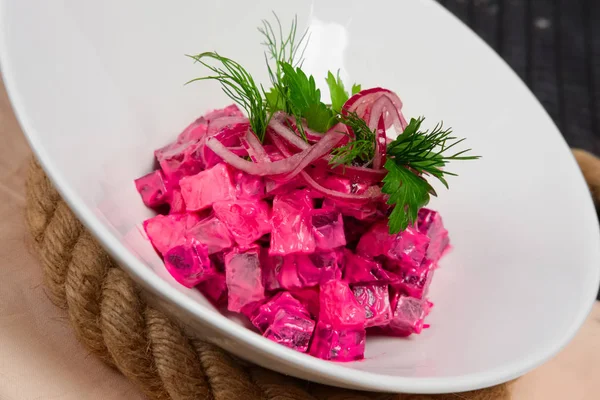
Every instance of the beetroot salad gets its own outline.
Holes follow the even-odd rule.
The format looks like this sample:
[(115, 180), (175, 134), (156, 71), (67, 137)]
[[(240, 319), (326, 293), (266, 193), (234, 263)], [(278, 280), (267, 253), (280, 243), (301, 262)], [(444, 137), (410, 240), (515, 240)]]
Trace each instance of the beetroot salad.
[(324, 104), (314, 78), (302, 71), (302, 54), (307, 42), (306, 34), (296, 36), (297, 20), (292, 21), (290, 33), (283, 36), (279, 19), (275, 27), (265, 20), (259, 30), (265, 40), (268, 71), (272, 87), (266, 91), (240, 64), (213, 51), (190, 57), (210, 71), (210, 75), (193, 80), (216, 80), (235, 104), (206, 113), (181, 132), (174, 141), (154, 152), (158, 169), (134, 181), (144, 203), (159, 214), (143, 223), (146, 234), (174, 279), (188, 288), (198, 288), (217, 308), (245, 315), (258, 333), (285, 346), (326, 360), (347, 361), (363, 359), (367, 333), (404, 337), (421, 332), (433, 304), (425, 298), (436, 267), (449, 245), (448, 233), (438, 212), (425, 208), (435, 191), (427, 179), (436, 179), (447, 187), (445, 166), (452, 160), (470, 160), (478, 157), (450, 149), (463, 141), (439, 124), (429, 131), (421, 128), (424, 118), (405, 120), (400, 98), (390, 90), (378, 87), (365, 90), (355, 83), (349, 94), (339, 76), (330, 72), (326, 78), (332, 100)]

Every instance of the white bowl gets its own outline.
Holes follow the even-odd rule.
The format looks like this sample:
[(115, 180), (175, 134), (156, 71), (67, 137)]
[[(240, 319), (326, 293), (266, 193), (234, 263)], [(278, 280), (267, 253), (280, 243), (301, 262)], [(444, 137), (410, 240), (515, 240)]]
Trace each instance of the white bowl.
[[(64, 1), (6, 0), (1, 1), (0, 48), (3, 75), (15, 110), (33, 148), (50, 177), (78, 216), (120, 263), (168, 309), (228, 351), (274, 370), (323, 383), (367, 390), (432, 393), (475, 389), (510, 380), (537, 366), (559, 351), (575, 334), (590, 310), (599, 282), (600, 240), (596, 215), (582, 176), (565, 142), (544, 110), (514, 73), (470, 31), (433, 1), (332, 0), (315, 2), (241, 1), (218, 2), (142, 0)], [(452, 168), (461, 176), (450, 180), (451, 190), (441, 189), (433, 206), (441, 211), (455, 247), (436, 274), (430, 297), (437, 304), (428, 322), (433, 327), (410, 339), (369, 338), (365, 361), (342, 364), (326, 362), (277, 345), (219, 314), (197, 291), (185, 289), (173, 281), (137, 227), (152, 213), (143, 207), (131, 180), (151, 170), (153, 150), (173, 139), (191, 120), (205, 111), (229, 103), (216, 84), (205, 83), (184, 87), (182, 83), (201, 74), (200, 68), (182, 55), (214, 49), (238, 60), (264, 81), (266, 75), (257, 27), (262, 18), (270, 18), (272, 9), (286, 22), (297, 12), (301, 27), (311, 26), (312, 35), (304, 67), (319, 77), (339, 67), (345, 81), (392, 88), (404, 99), (406, 116), (426, 115), (430, 123), (443, 119), (484, 158), (476, 162), (457, 163)]]

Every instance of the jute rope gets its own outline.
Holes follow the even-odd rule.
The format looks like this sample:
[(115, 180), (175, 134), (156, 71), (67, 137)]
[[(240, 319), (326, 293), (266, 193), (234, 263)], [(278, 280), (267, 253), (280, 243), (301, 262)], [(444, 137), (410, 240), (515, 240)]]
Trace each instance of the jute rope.
[[(500, 400), (509, 398), (509, 386), (505, 384), (488, 389), (465, 393), (441, 395), (407, 395), (373, 394), (323, 386), (287, 377), (240, 361), (214, 345), (188, 337), (180, 327), (161, 312), (146, 305), (140, 295), (140, 289), (112, 260), (84, 228), (60, 197), (38, 164), (34, 159), (31, 163), (27, 184), (27, 220), (45, 275), (45, 280), (52, 302), (66, 310), (78, 338), (90, 352), (121, 372), (150, 399), (277, 400), (309, 400), (322, 399), (335, 400), (366, 399), (389, 400), (451, 400)], [(600, 160), (586, 153), (575, 153), (594, 194), (600, 194)]]

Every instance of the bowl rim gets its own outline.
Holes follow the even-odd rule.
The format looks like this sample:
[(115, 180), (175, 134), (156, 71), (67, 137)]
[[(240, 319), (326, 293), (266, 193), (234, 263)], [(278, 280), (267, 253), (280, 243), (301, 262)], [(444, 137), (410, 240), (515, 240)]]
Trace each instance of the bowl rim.
[[(272, 358), (278, 358), (287, 365), (309, 370), (311, 375), (319, 375), (331, 385), (381, 392), (401, 392), (425, 394), (438, 394), (480, 389), (509, 381), (520, 376), (544, 363), (565, 347), (571, 341), (583, 324), (591, 311), (596, 298), (600, 276), (600, 268), (595, 269), (595, 277), (586, 283), (585, 292), (582, 297), (588, 299), (589, 305), (578, 309), (574, 322), (554, 344), (527, 354), (504, 365), (481, 372), (452, 377), (429, 378), (417, 377), (401, 377), (347, 368), (343, 364), (322, 360), (287, 348), (267, 339), (196, 302), (164, 281), (126, 248), (102, 223), (85, 204), (82, 199), (68, 183), (40, 143), (38, 130), (31, 124), (15, 79), (7, 45), (6, 29), (1, 28), (7, 26), (5, 9), (9, 0), (0, 0), (0, 69), (8, 95), (18, 121), (34, 154), (60, 195), (83, 224), (103, 246), (135, 280), (156, 295), (180, 308), (203, 323), (208, 324), (225, 336), (244, 343)], [(502, 58), (488, 47), (507, 73), (512, 73), (522, 86), (526, 86)], [(431, 6), (438, 7), (448, 14), (445, 18), (457, 18), (434, 0), (419, 0)], [(527, 89), (528, 93), (543, 111), (546, 117), (550, 118), (532, 92)], [(471, 31), (477, 40), (484, 41)]]

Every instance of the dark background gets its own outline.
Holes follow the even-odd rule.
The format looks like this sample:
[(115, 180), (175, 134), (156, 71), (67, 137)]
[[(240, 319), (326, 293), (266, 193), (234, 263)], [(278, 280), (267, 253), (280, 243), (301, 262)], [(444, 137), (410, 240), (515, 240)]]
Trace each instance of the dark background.
[(506, 60), (542, 103), (561, 131), (569, 145), (600, 155), (600, 0), (437, 0), (444, 6), (469, 26)]
[(437, 0), (481, 37), (505, 60), (528, 86), (543, 105), (554, 121), (571, 147), (582, 148), (600, 156), (600, 0)]

